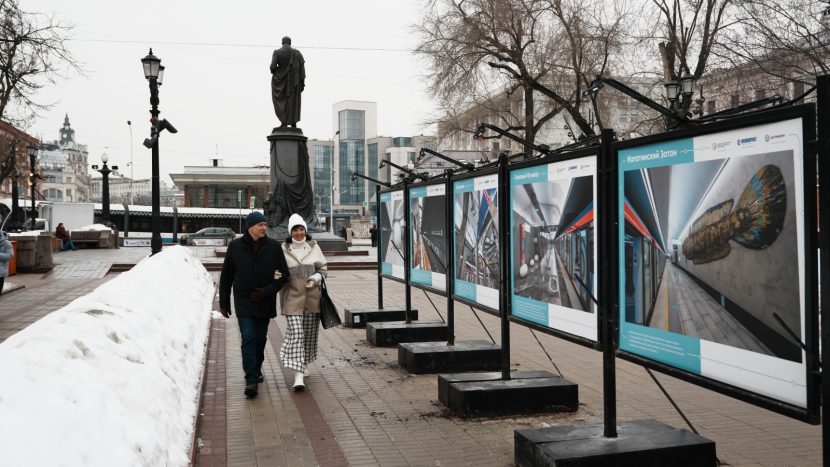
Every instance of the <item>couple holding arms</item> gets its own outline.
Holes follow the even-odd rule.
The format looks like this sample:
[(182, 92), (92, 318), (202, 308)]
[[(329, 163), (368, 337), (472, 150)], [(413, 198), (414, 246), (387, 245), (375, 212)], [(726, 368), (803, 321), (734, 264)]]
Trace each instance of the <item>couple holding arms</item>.
[(228, 246), (220, 278), (220, 312), (226, 319), (231, 315), (230, 296), (233, 288), (234, 307), (240, 327), (242, 357), (246, 383), (244, 394), (251, 399), (258, 394), (257, 384), (263, 381), (262, 368), (269, 321), (276, 316), (278, 298), (281, 314), (287, 318), (287, 333), (279, 351), (283, 366), (295, 370), (293, 389), (297, 392), (306, 388), (304, 378), (309, 374), (308, 364), (317, 358), (317, 349), (321, 290), (319, 285), (327, 275), (327, 262), (320, 248), (306, 231), (306, 224), (300, 215), (292, 214), (289, 219), (289, 235), (283, 243), (267, 237), (268, 222), (264, 214), (254, 211), (245, 218), (246, 230), (241, 238), (234, 239)]

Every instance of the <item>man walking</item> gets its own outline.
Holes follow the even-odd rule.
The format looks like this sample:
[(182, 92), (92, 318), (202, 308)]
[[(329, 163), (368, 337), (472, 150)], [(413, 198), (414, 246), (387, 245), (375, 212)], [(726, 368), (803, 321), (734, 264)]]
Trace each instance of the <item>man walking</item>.
[(245, 218), (246, 231), (242, 237), (231, 241), (227, 250), (220, 278), (220, 312), (226, 319), (231, 315), (230, 292), (233, 287), (234, 308), (236, 312), (242, 341), (241, 348), (246, 384), (244, 394), (251, 399), (258, 394), (257, 382), (263, 382), (262, 367), (269, 323), (276, 315), (276, 301), (277, 293), (287, 282), (289, 273), (285, 257), (279, 242), (266, 236), (268, 225), (267, 220), (261, 212), (254, 211)]

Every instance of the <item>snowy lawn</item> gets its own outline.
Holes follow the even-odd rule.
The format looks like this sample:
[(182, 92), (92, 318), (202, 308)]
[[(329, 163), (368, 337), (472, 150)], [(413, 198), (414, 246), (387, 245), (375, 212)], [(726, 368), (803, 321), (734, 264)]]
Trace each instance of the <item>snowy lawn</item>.
[(89, 294), (52, 313), (0, 344), (0, 464), (5, 466), (188, 466), (197, 410), (198, 392), (203, 370), (215, 287), (209, 274), (188, 248), (174, 246), (142, 261), (131, 270), (104, 284)]

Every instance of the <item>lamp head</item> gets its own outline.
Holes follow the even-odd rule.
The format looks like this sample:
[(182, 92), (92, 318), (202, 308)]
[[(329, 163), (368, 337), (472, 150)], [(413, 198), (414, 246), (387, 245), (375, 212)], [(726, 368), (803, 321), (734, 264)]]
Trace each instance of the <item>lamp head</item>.
[(674, 102), (677, 98), (680, 86), (678, 82), (674, 80), (664, 83), (666, 93), (666, 97), (670, 102)]
[(145, 77), (147, 80), (157, 79), (159, 75), (159, 69), (161, 60), (152, 53), (152, 48), (150, 48), (148, 55), (141, 59), (143, 65)]
[(105, 164), (107, 163), (109, 158), (108, 159), (108, 154), (105, 152), (104, 152), (101, 157), (102, 162)]
[(695, 77), (687, 72), (680, 78), (680, 91), (683, 95), (688, 96), (692, 95), (694, 91)]

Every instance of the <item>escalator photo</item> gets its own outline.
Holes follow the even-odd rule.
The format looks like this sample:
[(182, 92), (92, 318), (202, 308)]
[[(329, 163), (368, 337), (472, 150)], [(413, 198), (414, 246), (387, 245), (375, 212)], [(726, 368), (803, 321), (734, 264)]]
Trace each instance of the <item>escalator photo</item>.
[(498, 214), (499, 196), (497, 188), (498, 176), (494, 174), (454, 182), (453, 195), (453, 228), (454, 258), (453, 267), (455, 280), (452, 293), (458, 298), (481, 305), (490, 310), (500, 313), (499, 298), (500, 260)]
[(404, 253), (404, 209), (403, 192), (381, 193), (380, 236), (379, 253), (383, 274), (404, 279)]
[(446, 261), (446, 236), (447, 236), (445, 215), (446, 211), (445, 202), (446, 197), (442, 195), (416, 198), (410, 200), (410, 210), (412, 218), (412, 238), (413, 244), (412, 269), (445, 274), (447, 270)]

